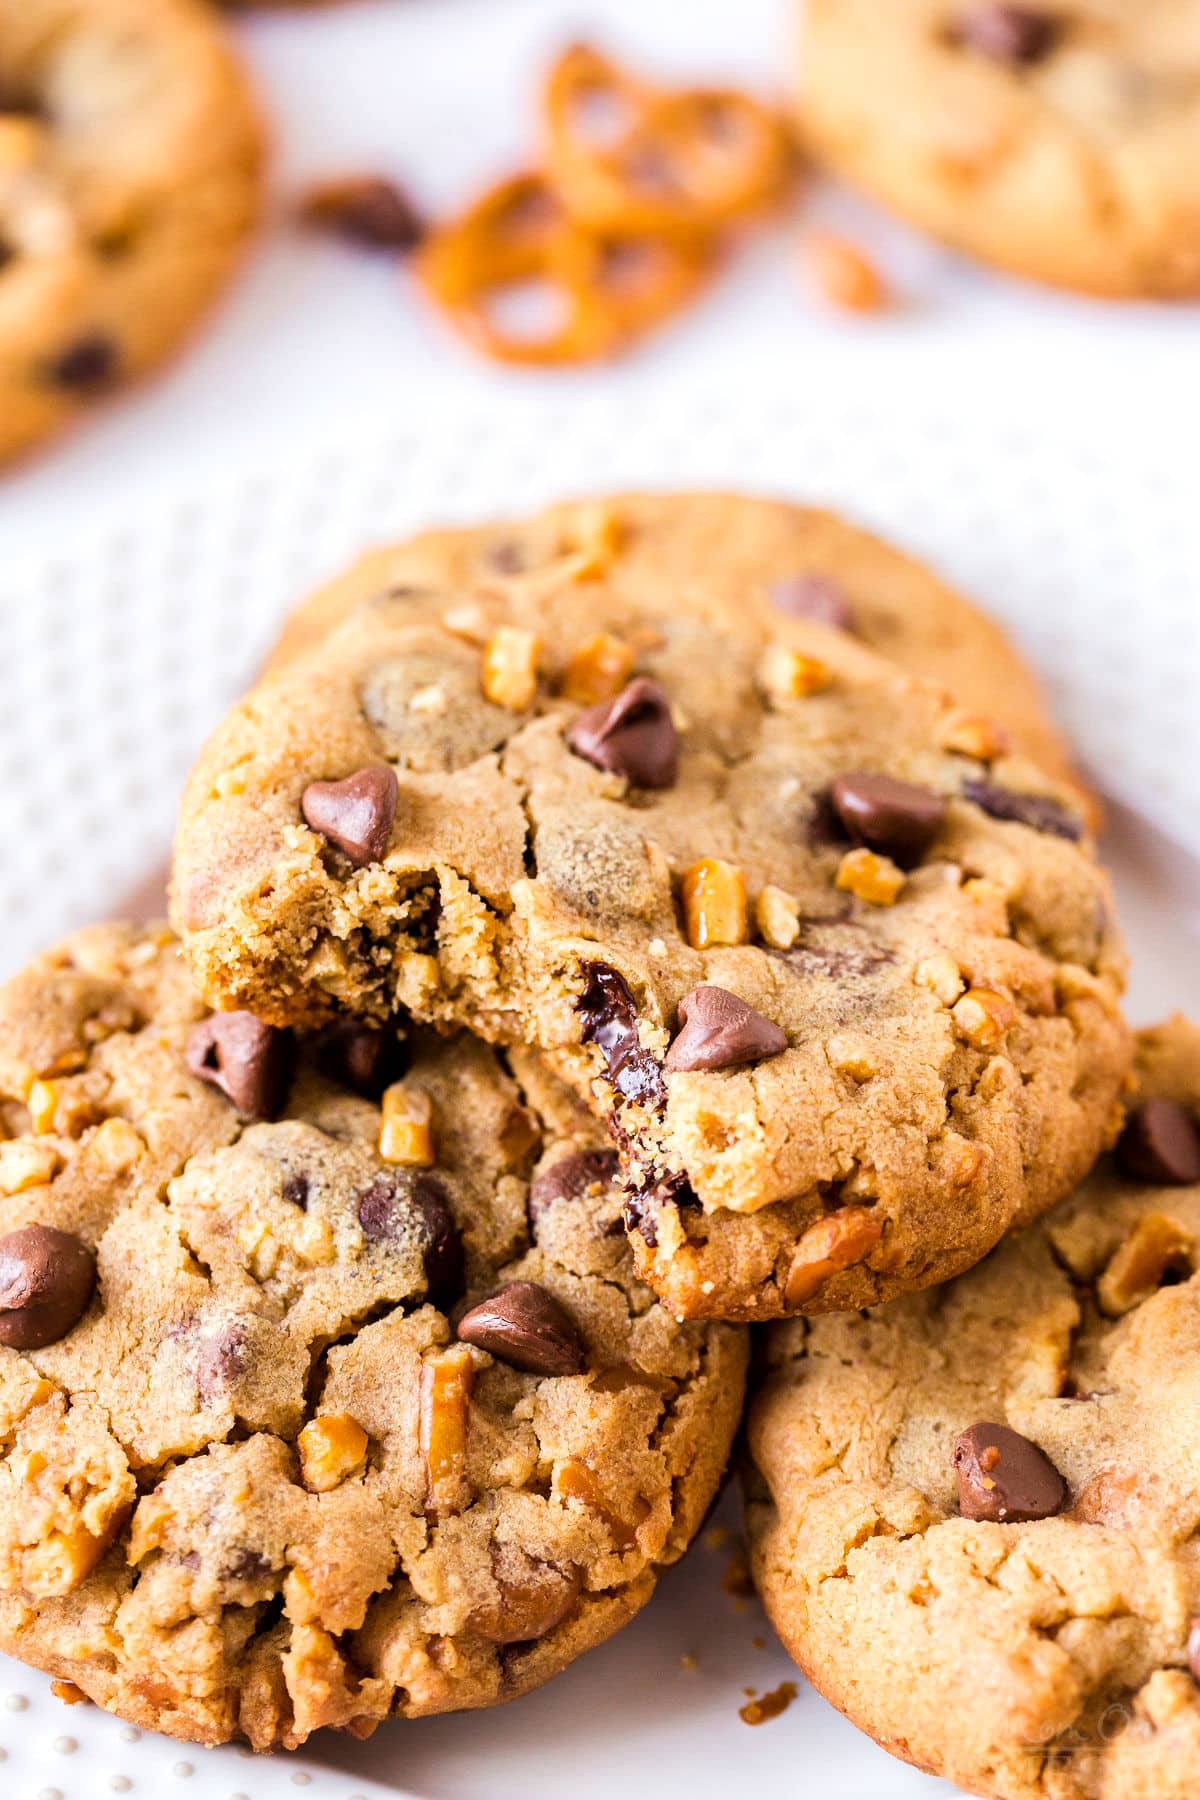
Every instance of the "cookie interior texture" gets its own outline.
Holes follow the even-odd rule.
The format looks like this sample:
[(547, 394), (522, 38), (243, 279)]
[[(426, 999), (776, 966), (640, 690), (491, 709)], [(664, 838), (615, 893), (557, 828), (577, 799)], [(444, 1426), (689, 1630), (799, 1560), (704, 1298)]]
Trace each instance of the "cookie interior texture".
[(966, 714), (996, 715), (1017, 748), (1054, 777), (1079, 788), (1084, 809), (1093, 818), (1098, 803), (1081, 787), (1066, 740), (1052, 719), (1039, 682), (1000, 627), (926, 565), (832, 511), (721, 490), (653, 494), (631, 493), (559, 503), (525, 519), (498, 520), (470, 528), (432, 530), (367, 555), (292, 613), (272, 657), (272, 668), (317, 641), (358, 604), (394, 584), (467, 587), (506, 572), (548, 576), (580, 556), (588, 563), (600, 610), (609, 594), (634, 604), (646, 593), (676, 594), (734, 624), (748, 618), (767, 631), (790, 613), (841, 623), (855, 639), (906, 671), (944, 686)]
[[(767, 1342), (763, 1383), (750, 1407), (747, 1515), (755, 1577), (775, 1626), (813, 1684), (888, 1749), (973, 1791), (1008, 1800), (1184, 1800), (1200, 1776), (1200, 1435), (1200, 1186), (1135, 1181), (1107, 1159), (1071, 1199), (952, 1284), (875, 1311), (774, 1326)], [(959, 1434), (981, 1421), (1007, 1426), (1035, 1445), (1067, 1483), (1062, 1506), (1053, 1515), (1017, 1523), (960, 1517), (951, 1453)], [(1200, 1030), (1180, 1018), (1140, 1036), (1137, 1100), (1164, 1095), (1196, 1116), (1200, 1105)]]
[[(748, 609), (734, 627), (728, 597), (647, 584), (617, 589), (591, 578), (599, 545), (529, 574), (508, 572), (454, 593), (394, 583), (268, 677), (215, 733), (190, 779), (177, 836), (173, 906), (199, 986), (218, 1007), (243, 1007), (276, 1024), (402, 1014), (545, 1050), (581, 1092), (599, 1078), (630, 1177), (638, 1268), (679, 1315), (745, 1317), (872, 1303), (968, 1267), (1015, 1221), (1043, 1211), (1081, 1178), (1111, 1129), (1129, 1050), (1118, 1006), (1124, 955), (1075, 801), (938, 690), (910, 682), (839, 630)], [(736, 1066), (660, 1066), (678, 1032), (680, 1003), (699, 986), (722, 988), (787, 1035), (783, 1051)], [(890, 841), (905, 820), (867, 822), (869, 853), (830, 805), (835, 782), (855, 770), (910, 783), (936, 827), (919, 848)], [(606, 981), (617, 1012), (585, 1032), (588, 987)], [(585, 707), (614, 668), (616, 699)]]
[(114, 387), (154, 365), (177, 346), (223, 285), (258, 215), (262, 138), (255, 102), (213, 7), (191, 0), (0, 0), (0, 459), (17, 454), (64, 424)]
[[(382, 1718), (494, 1704), (530, 1690), (627, 1621), (651, 1594), (659, 1568), (681, 1554), (714, 1496), (741, 1407), (746, 1333), (735, 1325), (678, 1325), (633, 1274), (611, 1167), (589, 1115), (542, 1071), (525, 1091), (492, 1050), (466, 1039), (410, 1042), (406, 1070), (377, 1103), (320, 1073), (334, 1057), (364, 1082), (381, 1070), (342, 1040), (267, 1043), (292, 1069), (278, 1117), (253, 1121), (236, 1112), (214, 1077), (236, 1089), (246, 1067), (204, 1058), (211, 1028), (168, 931), (112, 926), (80, 933), (0, 993), (0, 1608), (0, 1645), (139, 1724), (208, 1744), (241, 1734), (257, 1747), (297, 1744), (322, 1725), (368, 1734)], [(96, 1289), (77, 1324), (37, 1347), (14, 1347), (29, 1320), (14, 1313), (14, 1261), (32, 1229), (70, 1234), (96, 1256)], [(423, 1120), (420, 1144), (402, 1129)]]
[(990, 0), (809, 0), (803, 10), (798, 63), (802, 136), (829, 166), (926, 231), (987, 262), (1038, 280), (1103, 296), (1179, 298), (1200, 294), (1200, 34), (1193, 0), (1073, 0), (1015, 7)]

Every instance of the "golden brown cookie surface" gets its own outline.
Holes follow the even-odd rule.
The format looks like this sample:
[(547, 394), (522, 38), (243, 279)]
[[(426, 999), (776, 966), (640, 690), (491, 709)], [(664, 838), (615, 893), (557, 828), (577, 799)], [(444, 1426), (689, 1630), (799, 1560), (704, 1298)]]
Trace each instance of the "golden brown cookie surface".
[(273, 1022), (402, 1013), (551, 1053), (583, 1090), (596, 1078), (626, 1160), (640, 1268), (679, 1314), (751, 1317), (869, 1303), (969, 1266), (1013, 1222), (1046, 1208), (1085, 1172), (1110, 1128), (1128, 1050), (1118, 1007), (1122, 960), (1107, 897), (1072, 799), (986, 734), (963, 733), (962, 711), (825, 625), (748, 608), (733, 626), (728, 600), (661, 580), (619, 588), (591, 577), (598, 550), (452, 593), (397, 580), (265, 680), (214, 735), (188, 785), (177, 844), (173, 903), (198, 980), (218, 1005), (247, 1007)]
[(554, 575), (582, 558), (600, 600), (610, 593), (623, 602), (674, 591), (714, 615), (768, 629), (781, 617), (806, 617), (833, 624), (906, 671), (944, 686), (964, 713), (964, 728), (993, 719), (1011, 735), (1014, 745), (1054, 777), (1074, 780), (1070, 749), (1052, 720), (1040, 685), (1001, 629), (925, 565), (834, 513), (792, 503), (721, 491), (621, 495), (558, 504), (530, 517), (453, 530), (431, 531), (364, 556), (346, 574), (301, 605), (287, 621), (272, 666), (321, 635), (357, 603), (395, 582), (464, 588), (515, 573)]
[(813, 1683), (885, 1747), (980, 1794), (1010, 1800), (1184, 1800), (1200, 1779), (1200, 1261), (1200, 1031), (1178, 1018), (1141, 1036), (1135, 1109), (1120, 1147), (1066, 1203), (950, 1285), (863, 1315), (794, 1322), (771, 1329), (763, 1383), (750, 1408), (747, 1513), (755, 1578), (777, 1629)]
[(659, 1568), (681, 1555), (715, 1493), (742, 1403), (745, 1334), (734, 1326), (677, 1325), (634, 1275), (609, 1153), (587, 1114), (543, 1076), (534, 1102), (487, 1047), (465, 1040), (407, 1044), (360, 1031), (300, 1047), (235, 1015), (205, 1017), (168, 932), (108, 926), (79, 934), (0, 993), (0, 1484), (0, 1645), (140, 1724), (208, 1744), (241, 1734), (259, 1748), (297, 1744), (322, 1725), (368, 1733), (382, 1718), (496, 1704), (538, 1685), (629, 1619), (651, 1594)]

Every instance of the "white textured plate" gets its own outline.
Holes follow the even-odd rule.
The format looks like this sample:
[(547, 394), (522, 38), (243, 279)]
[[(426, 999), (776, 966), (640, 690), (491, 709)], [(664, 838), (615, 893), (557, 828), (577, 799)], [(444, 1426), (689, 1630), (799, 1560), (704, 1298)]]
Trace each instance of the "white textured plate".
[[(1112, 854), (1137, 963), (1133, 1011), (1144, 1020), (1174, 1005), (1200, 1007), (1196, 867), (1181, 844), (1200, 850), (1200, 534), (1191, 464), (1161, 456), (1157, 436), (1128, 427), (1113, 444), (1095, 420), (1037, 417), (1026, 398), (1005, 417), (895, 383), (867, 394), (808, 380), (802, 403), (761, 396), (738, 405), (536, 404), (423, 419), (380, 443), (349, 442), (125, 524), (46, 563), (0, 572), (4, 656), (0, 713), (0, 942), (6, 972), (59, 932), (113, 910), (162, 863), (180, 783), (200, 738), (255, 668), (288, 602), (364, 544), (425, 523), (530, 507), (556, 495), (634, 483), (725, 482), (836, 502), (933, 560), (1007, 619), (1042, 668), (1094, 774), (1118, 800)], [(91, 1800), (108, 1791), (199, 1800), (416, 1795), (425, 1800), (507, 1800), (537, 1783), (585, 1800), (652, 1785), (658, 1800), (785, 1783), (840, 1800), (929, 1800), (950, 1790), (890, 1761), (807, 1690), (781, 1718), (752, 1731), (736, 1717), (745, 1687), (767, 1690), (793, 1674), (753, 1606), (738, 1608), (719, 1583), (728, 1555), (698, 1547), (633, 1627), (538, 1695), (498, 1712), (383, 1728), (367, 1746), (332, 1738), (291, 1757), (252, 1760), (235, 1750), (197, 1751), (129, 1730), (93, 1708), (63, 1709), (42, 1678), (0, 1658), (0, 1792), (6, 1800)]]

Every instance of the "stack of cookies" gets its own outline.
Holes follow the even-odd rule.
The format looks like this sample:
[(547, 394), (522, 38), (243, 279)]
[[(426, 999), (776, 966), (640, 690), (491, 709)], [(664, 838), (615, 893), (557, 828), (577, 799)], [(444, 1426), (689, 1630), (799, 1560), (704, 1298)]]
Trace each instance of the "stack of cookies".
[(1026, 671), (997, 629), (921, 567), (829, 515), (773, 502), (699, 494), (563, 505), (522, 524), (429, 534), (367, 558), (293, 617), (265, 676), (209, 740), (186, 789), (175, 848), (172, 927), (96, 926), (45, 957), (0, 994), (0, 1645), (132, 1720), (196, 1741), (295, 1746), (322, 1725), (368, 1734), (383, 1718), (494, 1704), (532, 1689), (631, 1618), (693, 1536), (717, 1490), (743, 1410), (750, 1329), (761, 1330), (743, 1466), (752, 1567), (770, 1616), (811, 1682), (891, 1750), (989, 1796), (1184, 1796), (1200, 1783), (1200, 1033), (1178, 1019), (1134, 1042), (1120, 1012), (1125, 956), (1091, 835), (1096, 813)]

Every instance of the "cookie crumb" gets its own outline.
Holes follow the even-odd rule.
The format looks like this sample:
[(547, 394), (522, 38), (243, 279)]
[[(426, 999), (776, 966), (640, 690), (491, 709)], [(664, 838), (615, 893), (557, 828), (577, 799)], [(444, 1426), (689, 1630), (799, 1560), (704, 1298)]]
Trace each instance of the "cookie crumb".
[(729, 1527), (722, 1524), (712, 1526), (705, 1531), (702, 1541), (704, 1548), (714, 1552), (725, 1549), (733, 1540), (733, 1534)]
[(721, 1585), (725, 1592), (738, 1599), (753, 1597), (755, 1590), (751, 1579), (747, 1557), (744, 1552), (739, 1550), (730, 1560), (721, 1578)]
[[(785, 1681), (776, 1688), (757, 1698), (751, 1697), (739, 1711), (739, 1717), (748, 1725), (756, 1726), (775, 1718), (785, 1712), (797, 1695), (796, 1682)], [(753, 1695), (754, 1690), (746, 1689), (747, 1694)]]
[(680, 1666), (685, 1672), (690, 1674), (698, 1671), (699, 1665), (697, 1657), (694, 1654), (690, 1653), (682, 1653), (680, 1657)]
[(51, 1691), (55, 1697), (69, 1707), (88, 1702), (88, 1697), (75, 1683), (65, 1679), (55, 1679), (50, 1683)]
[(892, 301), (885, 279), (876, 265), (859, 247), (840, 235), (824, 232), (810, 235), (803, 247), (804, 260), (810, 278), (823, 299), (840, 310), (863, 313), (877, 313), (886, 309)]

